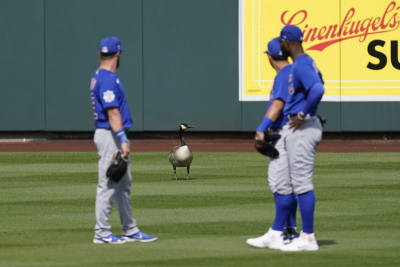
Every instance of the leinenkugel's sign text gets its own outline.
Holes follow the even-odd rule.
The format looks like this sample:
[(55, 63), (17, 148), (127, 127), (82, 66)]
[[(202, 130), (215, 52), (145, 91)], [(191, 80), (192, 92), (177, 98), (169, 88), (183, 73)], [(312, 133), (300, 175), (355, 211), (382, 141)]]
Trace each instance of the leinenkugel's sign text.
[(277, 1), (269, 0), (239, 0), (239, 55), (240, 77), (239, 96), (241, 101), (263, 101), (267, 100), (276, 73), (269, 65), (267, 56), (264, 54), (268, 41), (277, 36), (284, 25), (296, 25), (302, 29), (304, 36), (303, 46), (305, 50), (316, 62), (324, 77), (326, 91), (323, 101), (400, 101), (400, 64), (399, 60), (400, 16), (400, 1), (386, 0), (332, 0), (328, 1), (306, 0), (299, 1), (295, 0)]

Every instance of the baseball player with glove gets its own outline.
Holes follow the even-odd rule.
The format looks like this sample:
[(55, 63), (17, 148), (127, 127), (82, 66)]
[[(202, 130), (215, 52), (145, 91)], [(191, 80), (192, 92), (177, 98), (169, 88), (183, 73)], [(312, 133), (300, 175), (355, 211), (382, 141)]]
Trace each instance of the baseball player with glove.
[[(282, 132), (285, 137), (284, 141), (287, 153), (290, 179), (290, 185), (286, 186), (289, 189), (293, 188), (294, 193), (297, 195), (299, 204), (302, 222), (302, 231), (299, 237), (294, 239), (291, 243), (282, 247), (281, 250), (286, 251), (315, 251), (319, 249), (314, 233), (314, 220), (315, 198), (314, 190), (312, 179), (315, 157), (315, 151), (317, 144), (322, 140), (322, 124), (317, 115), (318, 106), (325, 91), (322, 76), (314, 61), (309, 55), (305, 54), (302, 45), (303, 35), (301, 30), (297, 26), (287, 25), (281, 31), (280, 37), (282, 49), (287, 52), (293, 61), (292, 69), (289, 78), (289, 95), (284, 110), (284, 114), (289, 117), (288, 124), (284, 126)], [(288, 208), (282, 212), (290, 213), (290, 208)]]
[[(96, 219), (95, 232), (93, 243), (98, 244), (119, 244), (136, 241), (143, 242), (150, 242), (156, 240), (158, 237), (148, 235), (140, 231), (132, 214), (131, 207), (130, 189), (131, 185), (130, 147), (126, 132), (133, 124), (128, 105), (126, 101), (125, 89), (116, 73), (119, 66), (120, 58), (122, 52), (120, 40), (115, 37), (107, 37), (101, 40), (99, 53), (100, 59), (100, 65), (92, 77), (90, 85), (90, 92), (95, 123), (96, 131), (95, 129), (94, 139), (98, 152), (99, 157), (98, 174), (98, 181), (96, 197)], [(122, 237), (116, 236), (112, 234), (109, 222), (112, 206), (114, 200), (119, 211), (123, 235)]]
[(257, 129), (255, 139), (255, 147), (261, 153), (268, 156), (270, 159), (268, 171), (268, 181), (270, 189), (274, 195), (276, 211), (273, 224), (266, 234), (256, 238), (251, 238), (247, 240), (247, 244), (254, 247), (263, 248), (279, 249), (284, 245), (285, 241), (293, 238), (297, 235), (296, 228), (296, 220), (297, 200), (290, 185), (288, 159), (284, 141), (285, 137), (281, 129), (287, 123), (288, 118), (283, 115), (283, 109), (288, 97), (288, 82), (292, 67), (288, 61), (288, 55), (282, 51), (279, 36), (268, 43), (268, 49), (265, 53), (267, 54), (270, 63), (277, 73), (270, 96), (270, 101), (267, 106), (267, 110), (262, 122)]

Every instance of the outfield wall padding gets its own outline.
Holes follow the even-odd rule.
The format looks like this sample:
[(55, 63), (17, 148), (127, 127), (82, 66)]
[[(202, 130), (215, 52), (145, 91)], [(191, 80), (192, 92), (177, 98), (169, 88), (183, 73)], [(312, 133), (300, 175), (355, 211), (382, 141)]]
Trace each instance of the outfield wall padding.
[[(135, 123), (132, 131), (176, 131), (180, 121), (184, 121), (195, 125), (197, 131), (253, 131), (262, 118), (266, 102), (239, 102), (238, 93), (238, 0), (119, 0), (111, 2), (103, 0), (1, 0), (0, 5), (0, 29), (2, 36), (0, 47), (3, 61), (0, 66), (1, 78), (2, 106), (0, 131), (89, 131), (93, 129), (93, 117), (90, 105), (89, 90), (90, 77), (98, 64), (98, 42), (104, 36), (115, 35), (121, 38), (123, 49), (119, 74), (127, 92), (127, 96)], [(378, 102), (358, 103), (323, 102), (319, 110), (327, 119), (326, 130), (331, 132), (352, 131), (400, 131), (400, 102)]]

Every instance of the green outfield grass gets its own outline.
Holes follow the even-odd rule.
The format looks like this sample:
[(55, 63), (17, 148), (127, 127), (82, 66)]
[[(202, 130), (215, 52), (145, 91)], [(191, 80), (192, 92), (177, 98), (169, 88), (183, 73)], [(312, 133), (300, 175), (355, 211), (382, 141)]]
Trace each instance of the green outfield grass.
[[(134, 153), (133, 158), (133, 174), (132, 201), (135, 216), (142, 231), (159, 236), (159, 240), (150, 244), (132, 243), (116, 246), (92, 244), (94, 220), (94, 204), (97, 175), (96, 153), (0, 153), (0, 266), (39, 266), (243, 266), (306, 267), (351, 266), (400, 266), (400, 153), (318, 153), (314, 181), (317, 199), (315, 230), (320, 246), (320, 252), (286, 253), (265, 249), (248, 248), (244, 240), (263, 234), (272, 223), (274, 212), (273, 199), (265, 181), (267, 160), (256, 153), (195, 153), (190, 181), (181, 180), (175, 181), (166, 153)], [(114, 233), (120, 234), (118, 214), (114, 208), (112, 218)], [(184, 177), (186, 171), (182, 168), (178, 170), (179, 177)]]

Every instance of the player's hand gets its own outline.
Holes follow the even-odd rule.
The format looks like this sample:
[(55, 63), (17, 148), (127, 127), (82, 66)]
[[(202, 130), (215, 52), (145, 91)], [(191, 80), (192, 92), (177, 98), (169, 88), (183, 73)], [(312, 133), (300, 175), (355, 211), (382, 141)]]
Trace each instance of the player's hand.
[(130, 152), (130, 148), (128, 143), (121, 143), (122, 158), (123, 156), (124, 158), (128, 157), (128, 156)]
[(297, 116), (290, 118), (289, 124), (289, 128), (294, 130), (292, 131), (294, 132), (301, 127), (305, 120), (305, 117), (303, 116), (299, 113)]
[(255, 140), (264, 140), (264, 132), (256, 131)]

